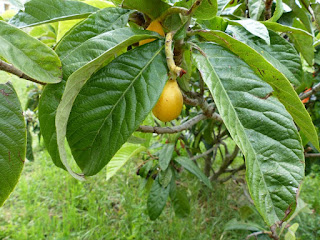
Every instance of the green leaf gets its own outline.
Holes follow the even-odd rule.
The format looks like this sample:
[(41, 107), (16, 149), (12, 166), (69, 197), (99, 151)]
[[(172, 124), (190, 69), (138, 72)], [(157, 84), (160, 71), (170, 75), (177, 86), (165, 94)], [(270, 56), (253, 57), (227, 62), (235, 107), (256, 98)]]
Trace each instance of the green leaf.
[(217, 43), (233, 52), (245, 61), (261, 79), (270, 84), (273, 89), (272, 95), (276, 96), (286, 108), (302, 131), (313, 145), (319, 149), (319, 142), (318, 137), (310, 116), (291, 85), (287, 78), (260, 54), (249, 46), (239, 41), (220, 31), (202, 31), (198, 33), (206, 39)]
[(201, 20), (206, 20), (211, 19), (216, 16), (218, 9), (217, 0), (203, 0), (199, 7), (198, 7), (194, 13), (193, 17), (194, 17)]
[(120, 148), (110, 161), (107, 166), (106, 177), (106, 181), (107, 181), (116, 174), (117, 171), (130, 159), (146, 149), (145, 147), (133, 144), (125, 144)]
[(296, 48), (302, 55), (305, 58), (309, 65), (312, 65), (312, 62), (314, 57), (313, 40), (313, 36), (305, 30), (294, 27), (287, 26), (283, 25), (273, 22), (262, 22), (267, 28), (277, 32), (283, 32), (287, 34), (292, 42), (293, 42)]
[(131, 11), (123, 9), (117, 8), (107, 8), (98, 11), (94, 13), (73, 28), (67, 33), (66, 33), (62, 39), (57, 45), (55, 49), (60, 58), (65, 58), (65, 57), (83, 44), (90, 39), (97, 36), (109, 31), (114, 30), (125, 27), (128, 21), (129, 15)]
[(198, 44), (204, 55), (197, 53), (193, 54), (197, 66), (213, 97), (220, 114), (235, 143), (239, 146), (246, 159), (246, 177), (250, 193), (257, 209), (269, 226), (286, 219), (293, 213), (296, 206), (296, 197), (300, 184), (304, 177), (304, 155), (300, 137), (292, 118), (281, 103), (273, 97), (264, 98), (273, 90), (270, 86), (259, 78), (251, 68), (239, 58), (222, 47), (212, 43)]
[(273, 14), (273, 16), (267, 21), (275, 22), (281, 17), (284, 11), (283, 6), (282, 0), (276, 0), (276, 8)]
[[(73, 28), (60, 42), (57, 47), (56, 52), (62, 60), (63, 65), (64, 80), (67, 80), (71, 73), (80, 68), (87, 63), (96, 58), (108, 50), (109, 44), (107, 46), (103, 45), (99, 52), (91, 51), (91, 55), (88, 55), (87, 51), (80, 47), (92, 38), (97, 37), (115, 29), (125, 27), (128, 20), (128, 10), (109, 8), (93, 14)], [(65, 85), (65, 81), (61, 82), (61, 83), (53, 85), (47, 85), (42, 93), (39, 105), (39, 118), (41, 129), (46, 147), (55, 165), (62, 168), (65, 168), (60, 159), (57, 147), (57, 141), (55, 123), (55, 115), (62, 96)], [(69, 60), (66, 56), (73, 53), (73, 60)], [(69, 74), (67, 74), (67, 68), (69, 69)], [(95, 41), (99, 41), (97, 38)]]
[[(64, 58), (73, 59), (79, 54), (85, 56), (85, 54), (81, 54), (82, 51), (92, 56), (98, 53), (102, 54), (71, 74), (67, 81), (65, 89), (60, 103), (57, 109), (56, 117), (55, 121), (56, 125), (57, 143), (61, 161), (72, 176), (78, 178), (72, 171), (68, 165), (67, 158), (67, 153), (65, 147), (65, 140), (69, 116), (74, 102), (81, 89), (94, 72), (96, 72), (107, 60), (112, 58), (115, 54), (125, 47), (144, 39), (159, 35), (154, 32), (136, 29), (127, 28), (123, 28), (107, 32), (96, 37), (92, 38), (77, 48), (78, 49)], [(69, 74), (68, 61), (64, 61), (65, 62), (64, 68), (67, 74)], [(77, 64), (82, 63), (78, 56), (78, 60)], [(73, 67), (73, 61), (69, 64)]]
[[(201, 20), (206, 20), (211, 19), (216, 16), (218, 9), (218, 5), (217, 0), (203, 0), (202, 2), (195, 11), (193, 15), (193, 17), (198, 19)], [(190, 0), (192, 1), (186, 0), (182, 0), (184, 1), (177, 2), (175, 5), (175, 6), (182, 7), (190, 9), (193, 4), (196, 1), (194, 0)]]
[(311, 6), (314, 12), (315, 20), (315, 25), (317, 28), (319, 32), (320, 30), (320, 4), (318, 3), (314, 3), (316, 4), (311, 4)]
[(67, 130), (67, 137), (74, 157), (77, 163), (83, 171), (85, 175), (93, 175), (100, 171), (110, 160), (121, 146), (139, 126), (141, 122), (145, 119), (156, 103), (159, 97), (167, 79), (167, 70), (162, 41), (154, 41), (123, 54), (118, 57), (94, 75), (81, 90), (73, 106), (69, 120)]
[(21, 106), (17, 95), (13, 87), (10, 83), (5, 84), (0, 84), (0, 159), (0, 206), (2, 206), (4, 202), (9, 196), (15, 187), (18, 181), (23, 168), (26, 151), (26, 130), (25, 121), (22, 112)]
[(193, 161), (186, 157), (178, 157), (174, 160), (178, 163), (188, 171), (193, 174), (209, 188), (212, 189), (212, 187), (211, 183), (207, 177), (204, 174)]
[(162, 148), (159, 153), (159, 163), (160, 167), (163, 171), (167, 169), (171, 160), (175, 145), (176, 144), (165, 144)]
[(234, 25), (242, 26), (249, 32), (254, 35), (259, 37), (264, 40), (269, 46), (270, 44), (270, 39), (268, 30), (264, 25), (257, 21), (250, 19), (246, 19), (242, 20), (228, 20), (229, 24)]
[(102, 9), (104, 8), (115, 7), (115, 6), (112, 2), (101, 0), (85, 0), (84, 3), (85, 3), (92, 6)]
[(75, 1), (61, 0), (31, 0), (24, 5), (24, 11), (20, 10), (9, 22), (11, 24), (16, 26), (20, 28), (34, 26), (46, 23), (49, 23), (66, 20), (85, 18), (91, 14), (99, 9), (89, 5), (82, 2)]
[(265, 2), (262, 0), (248, 0), (249, 15), (251, 19), (258, 20), (259, 20), (262, 13), (265, 7)]
[(61, 63), (56, 53), (52, 49), (48, 47), (43, 43), (30, 36), (26, 33), (13, 26), (10, 25), (0, 20), (0, 57), (4, 58), (13, 65), (24, 73), (33, 78), (41, 82), (48, 83), (57, 83), (61, 81), (62, 75), (61, 67)]
[(26, 153), (26, 158), (30, 161), (34, 161), (34, 157), (32, 145), (32, 136), (30, 132), (30, 128), (28, 125), (27, 130), (27, 138)]
[(265, 229), (261, 226), (260, 225), (253, 222), (245, 222), (239, 221), (236, 219), (232, 219), (225, 225), (224, 230), (224, 231), (237, 230), (243, 230), (255, 232), (261, 231), (265, 231), (267, 229)]
[(278, 34), (270, 30), (269, 29), (269, 33), (271, 44), (267, 45), (264, 41), (257, 37), (249, 33), (242, 28), (238, 27), (229, 27), (228, 30), (231, 30), (236, 39), (241, 41), (245, 43), (254, 49), (258, 52), (276, 68), (283, 73), (290, 82), (296, 86), (300, 85), (302, 81), (303, 74), (301, 60), (299, 55), (293, 46), (289, 42), (284, 39)]
[(159, 173), (159, 182), (163, 187), (167, 187), (171, 181), (173, 176), (172, 169), (170, 168), (165, 169), (167, 170), (161, 171)]
[(288, 240), (296, 240), (296, 238), (295, 234), (299, 226), (299, 224), (297, 223), (295, 223), (288, 228), (288, 232), (285, 234), (285, 238), (283, 239)]
[(187, 217), (190, 213), (190, 205), (189, 200), (187, 195), (187, 191), (182, 187), (180, 186), (176, 186), (175, 182), (173, 181), (172, 181), (170, 189), (170, 198), (173, 204), (174, 209), (175, 213), (176, 216), (182, 218)]
[(159, 17), (164, 11), (171, 7), (170, 5), (160, 0), (123, 0), (122, 5), (123, 8), (134, 9), (138, 10), (139, 11), (148, 15), (151, 19), (155, 19)]
[(166, 204), (169, 195), (170, 189), (170, 185), (169, 185), (165, 188), (160, 185), (158, 177), (157, 177), (153, 183), (152, 187), (151, 188), (147, 202), (147, 204), (148, 214), (151, 220), (154, 220), (158, 218), (163, 210)]

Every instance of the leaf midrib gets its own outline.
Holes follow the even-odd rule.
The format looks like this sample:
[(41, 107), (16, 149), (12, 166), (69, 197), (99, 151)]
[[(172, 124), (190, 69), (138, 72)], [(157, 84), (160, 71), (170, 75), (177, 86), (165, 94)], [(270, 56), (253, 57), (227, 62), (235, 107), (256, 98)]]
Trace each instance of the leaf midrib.
[[(216, 75), (219, 80), (219, 83), (222, 87), (224, 93), (227, 99), (230, 104), (231, 108), (235, 115), (237, 121), (240, 126), (246, 137), (246, 140), (249, 144), (250, 148), (254, 155), (255, 163), (256, 161), (259, 167), (259, 171), (263, 180), (264, 185), (267, 190), (267, 194), (272, 203), (272, 200), (272, 199), (267, 186), (266, 183), (264, 176), (261, 171), (260, 162), (258, 161), (256, 156), (257, 156), (256, 152), (253, 147), (251, 143), (248, 139), (247, 134), (243, 126), (240, 121), (237, 113), (234, 108), (232, 103), (218, 75), (215, 71), (210, 61), (207, 57), (204, 57), (211, 67), (212, 69), (212, 73)], [(278, 217), (275, 211), (275, 206), (272, 204), (272, 208), (278, 219)], [(250, 187), (249, 190), (251, 193)], [(259, 205), (260, 207), (260, 202)]]
[[(116, 107), (126, 94), (129, 89), (131, 89), (132, 85), (135, 83), (138, 78), (144, 71), (152, 62), (159, 54), (162, 50), (164, 47), (163, 45), (154, 55), (147, 63), (139, 72), (135, 78), (132, 81), (124, 92), (114, 105), (112, 109), (111, 109), (109, 113), (105, 118), (103, 122), (97, 132), (97, 133), (94, 138), (92, 142), (92, 143), (89, 148), (91, 149), (92, 152), (92, 147), (98, 135), (100, 134), (101, 130), (105, 124), (106, 120), (111, 116), (113, 112)], [(99, 164), (98, 165), (100, 164), (101, 160), (99, 160)], [(90, 169), (93, 167), (91, 164)]]

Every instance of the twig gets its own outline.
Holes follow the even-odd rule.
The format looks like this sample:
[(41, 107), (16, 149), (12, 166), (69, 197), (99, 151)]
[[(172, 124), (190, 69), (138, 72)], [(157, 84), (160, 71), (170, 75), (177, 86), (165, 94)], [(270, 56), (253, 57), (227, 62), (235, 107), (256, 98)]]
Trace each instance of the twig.
[(229, 173), (231, 174), (227, 177), (223, 179), (220, 179), (217, 181), (221, 182), (225, 182), (232, 178), (233, 175), (238, 172), (245, 169), (245, 167), (246, 169), (245, 164), (242, 165), (235, 169), (227, 169), (224, 171)]
[[(140, 132), (150, 133), (165, 134), (165, 133), (172, 134), (176, 133), (181, 132), (190, 128), (194, 125), (203, 120), (208, 118), (209, 117), (203, 114), (200, 114), (184, 123), (180, 125), (172, 127), (159, 127), (145, 126), (141, 126), (136, 130)], [(219, 114), (215, 113), (214, 112), (210, 118), (214, 119), (218, 121), (222, 121), (222, 120)]]
[(303, 93), (299, 96), (301, 100), (302, 100), (309, 97), (315, 93), (319, 91), (320, 91), (320, 83), (317, 84), (309, 91), (305, 93)]
[(273, 1), (274, 0), (266, 0), (265, 3), (265, 20), (267, 20), (271, 18), (271, 9)]
[(193, 161), (206, 156), (212, 152), (218, 147), (216, 146), (213, 147), (201, 154), (195, 156), (190, 159), (193, 160)]
[(1, 60), (0, 61), (0, 70), (2, 70), (4, 71), (15, 75), (22, 79), (24, 79), (38, 84), (45, 85), (47, 85), (46, 84), (30, 77), (24, 73), (23, 72), (12, 65), (5, 62)]
[(166, 34), (165, 51), (167, 62), (168, 67), (171, 73), (175, 75), (180, 77), (184, 75), (186, 72), (185, 70), (180, 67), (176, 66), (172, 49), (172, 42), (174, 34), (174, 32), (170, 32)]
[(272, 233), (269, 231), (258, 231), (260, 232), (255, 232), (251, 234), (249, 234), (246, 238), (246, 240), (250, 239), (251, 237), (255, 237), (257, 240), (257, 236), (259, 235), (266, 234), (270, 236)]
[(315, 158), (320, 157), (320, 153), (305, 153), (305, 157), (311, 158)]

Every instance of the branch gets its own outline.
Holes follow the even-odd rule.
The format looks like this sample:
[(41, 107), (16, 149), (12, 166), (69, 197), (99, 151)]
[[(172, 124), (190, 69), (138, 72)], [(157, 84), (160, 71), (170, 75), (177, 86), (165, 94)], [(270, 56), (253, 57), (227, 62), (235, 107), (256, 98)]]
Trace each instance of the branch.
[(186, 72), (185, 70), (177, 66), (176, 66), (172, 49), (172, 42), (174, 34), (174, 32), (168, 32), (166, 36), (165, 47), (165, 51), (167, 62), (168, 67), (171, 73), (172, 73), (176, 76), (180, 76), (179, 77), (183, 76)]
[[(150, 133), (165, 134), (165, 133), (172, 134), (176, 133), (181, 132), (190, 128), (194, 125), (203, 120), (208, 118), (209, 117), (203, 114), (200, 114), (184, 123), (180, 125), (172, 127), (159, 127), (145, 126), (141, 126), (136, 130), (140, 132)], [(211, 118), (218, 121), (222, 121), (222, 120), (219, 114), (215, 113), (213, 113), (210, 118)]]
[(238, 172), (242, 170), (246, 169), (246, 167), (245, 164), (242, 165), (235, 169), (227, 169), (224, 171), (229, 173), (231, 174), (227, 177), (223, 179), (217, 180), (220, 182), (225, 182), (232, 178), (233, 175)]
[(300, 96), (299, 96), (301, 100), (302, 100), (309, 97), (315, 93), (319, 91), (320, 91), (320, 83), (317, 84), (309, 91), (305, 93), (300, 94)]
[(2, 70), (4, 71), (15, 75), (22, 79), (23, 79), (36, 83), (43, 85), (47, 85), (46, 84), (30, 77), (12, 65), (5, 62), (1, 60), (0, 61), (0, 70)]

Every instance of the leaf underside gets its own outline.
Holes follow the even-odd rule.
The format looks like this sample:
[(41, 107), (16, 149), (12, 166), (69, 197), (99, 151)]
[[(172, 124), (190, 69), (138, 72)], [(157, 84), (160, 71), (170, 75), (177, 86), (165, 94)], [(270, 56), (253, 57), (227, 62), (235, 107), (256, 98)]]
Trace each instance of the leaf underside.
[(270, 226), (277, 222), (286, 219), (288, 214), (292, 213), (296, 206), (296, 196), (301, 182), (304, 176), (304, 156), (300, 138), (292, 118), (281, 103), (274, 97), (264, 98), (273, 90), (270, 86), (259, 78), (248, 65), (227, 50), (220, 46), (210, 43), (198, 44), (204, 56), (198, 53), (194, 54), (196, 64), (204, 80), (212, 94), (218, 109), (232, 137), (245, 156), (247, 169), (246, 176), (251, 196), (258, 210), (266, 222)]

